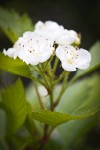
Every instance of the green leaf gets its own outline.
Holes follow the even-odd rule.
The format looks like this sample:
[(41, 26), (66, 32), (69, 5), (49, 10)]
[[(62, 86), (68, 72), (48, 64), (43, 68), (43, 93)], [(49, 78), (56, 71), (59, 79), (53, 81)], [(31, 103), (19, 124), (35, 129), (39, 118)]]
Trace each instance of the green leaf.
[[(97, 74), (88, 78), (73, 84), (73, 85), (69, 87), (63, 96), (60, 102), (58, 107), (56, 109), (57, 112), (52, 112), (47, 110), (39, 111), (35, 111), (32, 113), (32, 117), (37, 120), (43, 122), (52, 126), (56, 126), (60, 124), (64, 123), (70, 120), (76, 120), (83, 119), (85, 118), (93, 115), (100, 110), (100, 106), (99, 95), (100, 84), (98, 84), (100, 80), (100, 78), (98, 74)], [(57, 94), (56, 92), (55, 94)], [(59, 91), (58, 92), (59, 94)]]
[(17, 129), (21, 127), (21, 126), (24, 122), (26, 115), (27, 112), (26, 107), (25, 95), (24, 90), (22, 83), (20, 79), (18, 79), (16, 83), (11, 87), (7, 87), (5, 91), (3, 92), (2, 93), (2, 102), (1, 102), (3, 107), (6, 112), (7, 118), (7, 128), (8, 134), (12, 134), (12, 133), (16, 132)]
[(60, 124), (64, 123), (71, 120), (77, 120), (89, 117), (89, 116), (93, 115), (100, 110), (100, 108), (93, 108), (95, 109), (91, 108), (93, 109), (88, 109), (88, 111), (84, 111), (84, 113), (82, 114), (77, 113), (79, 114), (77, 115), (73, 115), (75, 116), (68, 114), (66, 114), (58, 112), (52, 112), (48, 110), (46, 110), (35, 112), (32, 113), (32, 117), (37, 120), (44, 123), (48, 124), (52, 126), (56, 126)]
[[(84, 113), (84, 111), (88, 111), (88, 108), (93, 108), (100, 106), (100, 86), (99, 81), (100, 83), (100, 76), (97, 74), (95, 74), (75, 83), (66, 90), (56, 110), (57, 111), (65, 113), (74, 114), (76, 113), (78, 116), (78, 113)], [(99, 124), (100, 118), (100, 113), (97, 113), (97, 114), (86, 119), (80, 120), (76, 120), (70, 121), (57, 127), (54, 131), (53, 133), (54, 137), (58, 137), (55, 140), (63, 146), (62, 150), (71, 149), (75, 150), (75, 146), (76, 144), (76, 149), (78, 148), (80, 141), (80, 139), (84, 138), (84, 135), (88, 133), (95, 125)]]
[(18, 58), (14, 60), (14, 59), (4, 55), (4, 54), (0, 52), (0, 69), (1, 69), (8, 72), (18, 75), (23, 76), (28, 78), (32, 78), (30, 70), (28, 65), (19, 59)]
[(56, 140), (61, 143), (62, 147), (63, 146), (62, 150), (70, 149), (74, 150), (76, 146), (76, 149), (81, 149), (79, 148), (80, 138), (82, 141), (85, 137), (87, 140), (87, 135), (89, 135), (89, 132), (91, 129), (92, 128), (98, 124), (99, 124), (100, 116), (98, 115), (94, 115), (96, 116), (93, 116), (89, 118), (82, 120), (76, 120), (68, 122), (62, 125), (57, 127), (54, 132), (55, 133), (53, 133), (55, 137), (57, 133), (57, 137)]
[(0, 139), (4, 139), (4, 138), (6, 134), (5, 128), (6, 126), (6, 117), (5, 113), (3, 109), (0, 109)]
[(25, 31), (29, 31), (33, 30), (33, 27), (31, 19), (26, 14), (22, 16), (20, 16), (13, 10), (11, 10), (9, 11), (0, 7), (0, 26), (1, 28), (11, 41), (14, 42), (18, 39), (18, 37), (22, 36), (22, 35)]
[(87, 110), (88, 112), (88, 108), (91, 108), (100, 107), (100, 94), (99, 90), (100, 88), (100, 84), (97, 84), (100, 82), (100, 78), (98, 74), (95, 74), (83, 80), (77, 82), (70, 86), (65, 92), (57, 108), (55, 109), (58, 111), (71, 114), (82, 113)]
[(87, 70), (83, 71), (82, 70), (78, 70), (74, 78), (75, 79), (76, 79), (90, 72), (96, 70), (94, 69), (100, 68), (100, 42), (97, 42), (97, 43), (93, 45), (93, 46), (90, 50), (90, 51), (92, 58), (90, 66)]

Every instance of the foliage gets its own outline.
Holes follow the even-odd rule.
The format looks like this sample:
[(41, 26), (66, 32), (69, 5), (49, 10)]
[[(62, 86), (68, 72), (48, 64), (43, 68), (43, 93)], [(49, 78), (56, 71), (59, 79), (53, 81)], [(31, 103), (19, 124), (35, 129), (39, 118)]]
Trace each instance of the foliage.
[[(95, 125), (99, 117), (100, 103), (99, 99), (100, 97), (99, 91), (100, 87), (99, 81), (100, 81), (98, 70), (96, 70), (100, 68), (99, 51), (100, 47), (100, 43), (98, 41), (90, 50), (92, 57), (92, 61), (89, 69), (85, 71), (78, 71), (75, 75), (71, 80), (67, 80), (69, 73), (63, 72), (59, 79), (55, 78), (55, 72), (52, 72), (52, 68), (47, 71), (50, 64), (51, 58), (47, 61), (49, 62), (43, 64), (44, 68), (41, 68), (41, 64), (37, 68), (31, 65), (28, 65), (18, 58), (14, 59), (4, 55), (5, 54), (0, 53), (0, 69), (17, 75), (31, 79), (33, 83), (33, 86), (28, 86), (25, 91), (22, 82), (20, 78), (12, 85), (4, 89), (0, 89), (0, 117), (1, 121), (0, 126), (0, 149), (12, 149), (11, 147), (17, 150), (32, 149), (42, 149), (42, 148), (49, 150), (50, 149), (58, 149), (60, 146), (62, 150), (70, 149), (74, 149), (76, 139), (78, 141), (80, 137), (84, 134)], [(0, 7), (0, 26), (4, 32), (9, 38), (14, 43), (24, 32), (29, 30), (33, 30), (34, 24), (33, 26), (31, 20), (26, 14), (21, 17), (14, 11), (8, 11)], [(45, 102), (40, 96), (38, 92), (37, 87), (41, 84), (46, 88), (49, 96), (45, 97)], [(48, 140), (50, 135), (52, 135), (48, 143), (47, 143)], [(48, 144), (44, 148), (44, 147), (46, 143)], [(54, 61), (57, 62), (57, 60)], [(53, 74), (53, 76), (50, 75)]]
[(18, 37), (22, 36), (22, 34), (26, 31), (33, 30), (33, 27), (31, 19), (29, 18), (27, 14), (24, 15), (20, 17), (14, 10), (9, 11), (4, 9), (1, 7), (0, 8), (0, 27), (11, 41), (14, 42), (18, 39)]

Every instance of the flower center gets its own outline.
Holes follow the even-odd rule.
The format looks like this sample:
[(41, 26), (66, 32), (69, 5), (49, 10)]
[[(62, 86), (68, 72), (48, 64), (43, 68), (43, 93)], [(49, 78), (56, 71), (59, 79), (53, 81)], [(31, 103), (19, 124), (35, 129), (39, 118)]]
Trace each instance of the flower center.
[(69, 64), (73, 64), (74, 62), (72, 58), (68, 58), (67, 61)]

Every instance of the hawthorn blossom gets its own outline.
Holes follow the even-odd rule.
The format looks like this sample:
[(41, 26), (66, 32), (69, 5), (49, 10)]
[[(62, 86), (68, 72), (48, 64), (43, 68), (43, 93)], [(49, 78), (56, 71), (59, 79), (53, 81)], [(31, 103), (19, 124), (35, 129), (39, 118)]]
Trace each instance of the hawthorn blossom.
[(8, 56), (10, 57), (14, 57), (16, 49), (14, 48), (9, 48), (6, 52), (6, 49), (3, 50), (3, 53)]
[(56, 56), (60, 59), (62, 66), (63, 69), (67, 71), (76, 71), (76, 67), (77, 68), (84, 70), (88, 68), (90, 64), (91, 60), (91, 55), (87, 50), (80, 48), (81, 49), (77, 49), (74, 47), (69, 45), (65, 45), (63, 46), (59, 46), (56, 50)]
[(23, 35), (23, 37), (20, 37), (16, 43), (15, 43), (13, 48), (11, 48), (6, 51), (5, 50), (3, 51), (5, 55), (7, 55), (14, 58), (14, 60), (17, 56), (18, 57), (25, 62), (26, 62), (26, 64), (36, 65), (40, 63), (44, 62), (50, 58), (50, 57), (53, 53), (54, 49), (53, 44), (53, 40), (48, 38), (48, 36), (44, 35), (43, 37), (41, 34), (34, 32), (25, 32)]
[(69, 30), (65, 29), (61, 32), (60, 33), (56, 38), (55, 40), (57, 44), (62, 45), (67, 45), (65, 44), (69, 45), (73, 43), (77, 40), (78, 36), (77, 38), (77, 33), (73, 30)]
[(44, 97), (48, 95), (48, 91), (47, 90), (44, 86), (40, 85), (38, 87), (38, 91), (41, 97)]
[(82, 49), (76, 49), (75, 47), (71, 46), (73, 43), (78, 44), (80, 44), (80, 38), (79, 38), (77, 33), (73, 30), (68, 30), (66, 28), (65, 30), (63, 26), (56, 23), (57, 22), (50, 21), (46, 21), (44, 24), (42, 21), (38, 21), (35, 26), (35, 28), (34, 32), (25, 32), (22, 37), (19, 38), (15, 43), (13, 47), (14, 48), (10, 48), (6, 51), (4, 48), (3, 52), (4, 54), (14, 58), (18, 57), (25, 62), (26, 62), (26, 64), (36, 65), (43, 62), (47, 61), (53, 53), (55, 49), (55, 44), (57, 44), (56, 53), (56, 55), (60, 60), (62, 64), (62, 67), (67, 71), (76, 71), (76, 68), (83, 69), (83, 70), (88, 68), (91, 61), (91, 55), (87, 50), (80, 48)]
[(35, 31), (44, 35), (47, 35), (54, 40), (53, 41), (57, 40), (56, 39), (56, 37), (58, 37), (60, 33), (64, 30), (64, 27), (63, 26), (59, 26), (56, 22), (50, 21), (46, 21), (44, 24), (42, 21), (38, 21), (35, 26)]
[(48, 35), (49, 37), (53, 39), (56, 44), (61, 45), (67, 44), (71, 44), (75, 42), (77, 41), (75, 40), (79, 40), (77, 33), (73, 30), (69, 30), (65, 29), (64, 28), (63, 26), (56, 23), (57, 22), (50, 21), (46, 21), (44, 24), (42, 21), (38, 21), (35, 26), (35, 31), (40, 33)]

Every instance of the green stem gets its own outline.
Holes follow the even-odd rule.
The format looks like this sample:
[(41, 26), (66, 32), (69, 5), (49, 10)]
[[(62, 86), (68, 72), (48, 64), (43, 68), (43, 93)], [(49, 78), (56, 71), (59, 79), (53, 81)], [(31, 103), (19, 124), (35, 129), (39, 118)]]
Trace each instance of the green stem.
[(48, 134), (48, 127), (49, 127), (46, 123), (44, 126), (44, 133), (42, 138), (39, 143), (40, 144), (37, 150), (43, 150), (45, 145), (48, 141), (49, 138), (47, 132)]
[[(54, 55), (53, 55), (49, 58), (50, 59), (46, 61), (43, 68), (43, 72), (45, 72), (47, 70), (48, 66), (49, 65), (50, 65)], [(51, 67), (50, 66), (50, 68), (51, 68)]]
[(60, 80), (63, 80), (61, 79), (65, 76), (66, 72), (64, 70), (59, 77), (59, 78), (54, 81), (53, 84), (53, 85), (57, 84)]
[(35, 78), (32, 78), (33, 80), (39, 83), (45, 87), (46, 87), (44, 82), (39, 79)]
[(59, 60), (56, 56), (53, 68), (54, 73), (55, 73)]
[(50, 96), (50, 108), (52, 112), (53, 110), (53, 93), (51, 93)]
[(50, 61), (47, 69), (47, 73), (48, 71), (49, 76), (45, 76), (45, 75), (40, 65), (38, 65), (38, 70), (39, 68), (40, 73), (42, 76), (44, 80), (46, 85), (47, 85), (48, 89), (47, 87), (48, 92), (50, 95), (50, 108), (52, 112), (53, 110), (53, 88), (52, 79), (52, 75), (50, 71), (51, 67), (50, 64), (51, 66)]
[(31, 79), (39, 83), (44, 86), (45, 86), (45, 83), (36, 76), (35, 78), (33, 75), (35, 70), (37, 73), (40, 73), (38, 69), (39, 68), (31, 65), (29, 65), (30, 73), (31, 71), (31, 77), (32, 75)]
[(45, 109), (44, 108), (41, 97), (38, 91), (38, 89), (36, 83), (35, 84), (33, 81), (34, 85), (37, 95), (41, 109)]
[(49, 88), (49, 84), (45, 75), (40, 65), (38, 65), (38, 68), (42, 77), (44, 80), (48, 90), (49, 90), (50, 86)]
[[(57, 106), (66, 88), (67, 87), (68, 87), (68, 85), (67, 83), (66, 82), (68, 78), (68, 71), (64, 78), (62, 84), (61, 90), (56, 101), (55, 100), (54, 107), (56, 107)], [(65, 86), (66, 84), (67, 84), (67, 86)]]

